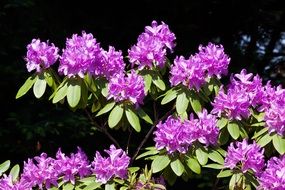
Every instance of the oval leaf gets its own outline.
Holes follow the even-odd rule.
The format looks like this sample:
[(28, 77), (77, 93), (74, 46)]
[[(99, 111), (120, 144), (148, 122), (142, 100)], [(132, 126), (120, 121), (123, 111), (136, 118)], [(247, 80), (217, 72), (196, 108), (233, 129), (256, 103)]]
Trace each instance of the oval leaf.
[(188, 98), (187, 98), (185, 93), (183, 92), (177, 96), (176, 103), (176, 110), (179, 115), (180, 115), (186, 111), (188, 106), (189, 102)]
[(195, 113), (201, 112), (202, 108), (201, 104), (198, 97), (193, 93), (191, 93), (190, 100), (189, 98), (191, 106)]
[(66, 183), (68, 184), (63, 185), (63, 190), (73, 190), (74, 189), (74, 185), (70, 183)]
[(10, 160), (8, 160), (6, 161), (0, 165), (0, 176), (3, 175), (1, 174), (5, 172), (9, 169), (10, 165)]
[(160, 156), (156, 156), (151, 165), (151, 167), (153, 171), (153, 173), (156, 173), (162, 170), (168, 166), (171, 160), (170, 159), (167, 155), (158, 155)]
[(279, 153), (279, 154), (283, 155), (285, 152), (285, 139), (280, 136), (276, 134), (273, 136), (273, 140), (272, 138), (274, 147)]
[(141, 129), (140, 122), (138, 117), (135, 112), (131, 109), (126, 109), (125, 112), (127, 119), (133, 128), (138, 132), (140, 132)]
[(58, 90), (56, 92), (54, 97), (53, 98), (52, 102), (55, 103), (56, 103), (62, 100), (67, 94), (67, 84), (65, 81), (64, 84), (59, 86)]
[(186, 159), (187, 166), (194, 172), (198, 174), (202, 173), (201, 172), (201, 167), (199, 163), (196, 159), (189, 157)]
[(150, 74), (147, 74), (143, 76), (145, 85), (144, 84), (145, 88), (144, 86), (145, 92), (148, 92), (150, 89), (152, 82), (152, 78)]
[(74, 81), (70, 81), (67, 88), (67, 100), (70, 107), (75, 108), (78, 104), (81, 98), (81, 89), (80, 82), (76, 80), (72, 80)]
[(29, 77), (21, 87), (18, 91), (16, 95), (16, 99), (20, 98), (21, 97), (26, 94), (33, 85), (35, 82), (37, 78), (35, 75), (33, 75)]
[(36, 98), (41, 98), (44, 93), (46, 89), (46, 84), (47, 84), (45, 79), (43, 75), (40, 75), (35, 82), (34, 86), (33, 87), (33, 91)]
[(17, 179), (19, 175), (20, 168), (18, 164), (14, 166), (11, 170), (9, 174), (11, 177), (12, 175), (12, 179), (14, 183)]
[(180, 160), (178, 159), (176, 159), (170, 163), (170, 165), (172, 169), (177, 176), (181, 176), (182, 175), (184, 171), (184, 167)]
[(225, 167), (223, 165), (217, 164), (206, 164), (208, 165), (204, 165), (203, 167), (215, 169), (222, 169)]
[(240, 130), (238, 124), (233, 122), (229, 122), (227, 128), (229, 133), (232, 137), (232, 138), (236, 140), (240, 135)]
[(168, 90), (161, 102), (161, 105), (167, 104), (168, 103), (177, 97), (177, 91), (172, 89), (171, 89), (169, 90)]
[(153, 122), (149, 116), (145, 113), (143, 109), (139, 108), (138, 110), (137, 108), (137, 112), (138, 116), (144, 120), (148, 123), (152, 125), (153, 123)]
[(272, 135), (271, 137), (268, 133), (266, 134), (260, 138), (257, 142), (257, 144), (258, 144), (262, 147), (266, 146), (267, 144), (271, 142), (272, 138)]
[(233, 174), (231, 170), (222, 170), (217, 176), (217, 178), (222, 178), (232, 176)]
[(115, 102), (110, 102), (106, 104), (96, 115), (96, 117), (106, 113), (110, 111), (115, 105)]
[(208, 160), (208, 154), (204, 148), (202, 147), (198, 148), (197, 148), (195, 152), (196, 154), (196, 156), (200, 164), (203, 165), (207, 164)]
[(222, 117), (222, 118), (219, 119), (217, 123), (217, 125), (219, 128), (220, 129), (225, 128), (223, 127), (227, 126), (228, 122), (228, 119)]
[(123, 107), (122, 109), (121, 105), (116, 105), (111, 112), (108, 118), (108, 124), (110, 128), (112, 128), (116, 126), (120, 121), (122, 117), (124, 109), (123, 111)]
[(208, 157), (213, 161), (223, 165), (224, 164), (224, 160), (222, 156), (216, 151), (215, 150), (211, 150), (208, 154)]
[(151, 79), (154, 79), (152, 80), (155, 85), (160, 89), (163, 91), (166, 89), (165, 83), (162, 81), (164, 80), (160, 80), (162, 79), (158, 76)]

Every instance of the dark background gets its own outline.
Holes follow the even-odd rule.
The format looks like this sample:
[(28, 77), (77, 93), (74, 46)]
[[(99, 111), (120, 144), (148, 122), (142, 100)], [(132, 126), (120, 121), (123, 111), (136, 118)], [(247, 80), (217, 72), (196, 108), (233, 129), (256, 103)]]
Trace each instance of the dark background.
[(38, 101), (33, 97), (32, 92), (16, 101), (15, 96), (17, 91), (29, 75), (23, 59), (26, 53), (26, 46), (34, 38), (38, 38), (52, 42), (60, 48), (64, 48), (66, 39), (75, 33), (79, 33), (83, 30), (89, 33), (93, 33), (95, 37), (105, 49), (110, 45), (122, 50), (126, 54), (131, 45), (135, 44), (138, 36), (144, 30), (144, 26), (151, 24), (152, 20), (164, 21), (177, 36), (177, 45), (171, 59), (176, 55), (188, 56), (196, 52), (199, 44), (206, 45), (209, 41), (223, 44), (226, 52), (231, 58), (230, 72), (238, 72), (243, 68), (255, 73), (259, 73), (265, 81), (270, 80), (275, 84), (284, 84), (285, 68), (285, 8), (282, 4), (282, 0), (262, 0), (256, 1), (246, 0), (180, 1), (161, 1), (145, 0), (125, 2), (121, 1), (67, 1), (51, 0), (47, 1), (35, 0), (0, 0), (0, 126), (0, 163), (9, 158), (14, 164), (19, 163), (44, 151), (53, 156), (58, 147), (62, 147), (65, 152), (75, 151), (76, 146), (81, 146), (92, 159), (95, 151), (108, 147), (110, 143), (103, 135), (93, 135), (97, 132), (90, 130), (90, 126), (84, 114), (79, 111), (74, 113), (63, 106), (56, 106), (47, 101), (48, 95)]

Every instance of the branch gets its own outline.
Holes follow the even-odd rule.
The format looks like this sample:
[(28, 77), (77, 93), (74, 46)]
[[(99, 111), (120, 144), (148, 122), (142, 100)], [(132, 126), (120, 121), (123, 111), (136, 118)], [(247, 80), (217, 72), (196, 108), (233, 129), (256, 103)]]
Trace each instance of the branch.
[(153, 125), (144, 138), (136, 150), (135, 154), (133, 155), (132, 160), (133, 161), (138, 154), (140, 150), (145, 143), (148, 139), (152, 133), (154, 129), (158, 123), (159, 121), (163, 120), (171, 114), (175, 108), (174, 106), (170, 111), (169, 111), (163, 116), (159, 119), (155, 121), (154, 125)]
[(115, 144), (117, 148), (121, 148), (119, 144), (116, 140), (107, 130), (104, 126), (101, 127), (100, 125), (95, 122), (91, 115), (88, 111), (89, 110), (85, 109), (84, 110), (92, 124), (94, 125), (96, 129), (103, 133)]

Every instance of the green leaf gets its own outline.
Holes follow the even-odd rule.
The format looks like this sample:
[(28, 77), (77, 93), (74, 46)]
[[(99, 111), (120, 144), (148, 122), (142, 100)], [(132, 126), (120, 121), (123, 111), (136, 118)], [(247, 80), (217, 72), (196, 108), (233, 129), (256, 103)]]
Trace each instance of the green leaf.
[(120, 121), (123, 115), (124, 110), (121, 105), (116, 105), (111, 112), (108, 118), (108, 124), (110, 128), (114, 128)]
[(131, 174), (136, 172), (140, 170), (140, 167), (128, 167), (128, 170)]
[(152, 80), (155, 85), (156, 86), (163, 91), (166, 89), (165, 82), (164, 84), (163, 80), (160, 80), (162, 79), (158, 76), (156, 76), (152, 78)]
[(130, 110), (129, 108), (125, 110), (125, 112), (127, 119), (133, 128), (138, 132), (140, 132), (141, 128), (139, 119), (135, 112), (131, 109)]
[(115, 102), (114, 103), (113, 101), (108, 103), (96, 114), (96, 118), (97, 117), (108, 112), (115, 106)]
[(271, 137), (268, 133), (266, 134), (260, 138), (257, 142), (257, 144), (258, 144), (262, 147), (266, 146), (267, 144), (271, 142), (272, 138), (272, 135)]
[(176, 110), (179, 115), (180, 115), (186, 111), (189, 103), (189, 101), (187, 97), (185, 92), (180, 93), (182, 94), (178, 94), (176, 101)]
[(44, 93), (46, 89), (46, 84), (47, 84), (43, 74), (42, 74), (38, 75), (38, 76), (34, 84), (33, 89), (34, 94), (36, 98), (41, 98)]
[(161, 102), (161, 105), (167, 104), (168, 103), (177, 97), (177, 91), (173, 89), (171, 89), (167, 91), (164, 97)]
[(205, 151), (204, 147), (200, 147), (198, 148), (197, 148), (195, 152), (196, 154), (196, 156), (200, 164), (203, 165), (207, 164), (208, 160), (208, 154), (206, 150)]
[(144, 157), (152, 155), (155, 155), (159, 153), (159, 151), (155, 149), (154, 150), (150, 150), (141, 154), (140, 155), (136, 157), (136, 161), (137, 160)]
[(278, 151), (279, 154), (283, 155), (285, 152), (285, 139), (280, 136), (277, 134), (276, 133), (273, 137), (273, 144), (274, 148)]
[(213, 150), (211, 150), (210, 152), (209, 150), (208, 156), (211, 160), (218, 163), (222, 165), (224, 164), (224, 160), (222, 156), (217, 151)]
[(115, 185), (115, 183), (110, 183), (112, 184), (108, 183), (105, 185), (105, 190), (116, 190)]
[(223, 165), (217, 164), (206, 164), (208, 165), (204, 165), (203, 167), (215, 169), (222, 169), (225, 167)]
[(21, 97), (26, 94), (33, 85), (35, 82), (37, 78), (36, 75), (33, 75), (29, 77), (21, 87), (18, 91), (16, 95), (16, 99), (20, 98)]
[(156, 173), (162, 170), (168, 166), (171, 161), (169, 157), (167, 156), (169, 155), (158, 155), (160, 156), (156, 156), (151, 165), (151, 167), (153, 171), (153, 173)]
[(229, 122), (227, 128), (229, 133), (232, 137), (233, 139), (237, 140), (240, 135), (240, 129), (238, 124), (234, 122)]
[(229, 133), (227, 129), (225, 128), (224, 127), (221, 131), (220, 129), (219, 138), (218, 140), (220, 145), (223, 145), (227, 143), (229, 139)]
[(222, 117), (222, 118), (219, 119), (217, 123), (217, 125), (219, 128), (220, 129), (225, 128), (223, 127), (227, 126), (228, 122), (228, 119)]
[(229, 189), (232, 190), (238, 189), (238, 186), (240, 186), (242, 181), (244, 180), (241, 180), (242, 174), (238, 173), (237, 174), (233, 174), (230, 180), (229, 185)]
[(148, 123), (152, 125), (153, 125), (153, 122), (150, 117), (146, 114), (142, 108), (138, 108), (137, 111), (138, 116), (144, 120)]
[(177, 178), (176, 174), (172, 171), (171, 167), (167, 167), (163, 172), (163, 176), (171, 186), (174, 185), (175, 182)]
[(67, 89), (67, 99), (68, 103), (71, 108), (75, 108), (78, 104), (81, 98), (81, 81), (77, 80), (72, 80), (70, 81), (69, 81)]
[(255, 127), (260, 127), (261, 125), (261, 127), (265, 126), (266, 123), (264, 122), (257, 122), (259, 123), (255, 123), (250, 126)]
[(52, 102), (55, 103), (56, 103), (62, 100), (67, 94), (67, 83), (64, 81), (58, 88), (56, 92), (54, 97), (53, 98)]
[(189, 98), (191, 106), (194, 112), (196, 113), (201, 112), (202, 108), (201, 104), (197, 95), (193, 93), (191, 93), (190, 100)]
[(217, 178), (222, 178), (232, 176), (233, 174), (231, 170), (222, 170), (217, 176)]
[(152, 78), (150, 74), (145, 74), (147, 75), (143, 75), (145, 86), (145, 90), (144, 88), (145, 92), (148, 92), (150, 89), (152, 82)]
[[(92, 114), (93, 113), (99, 110), (101, 107), (100, 101), (97, 101), (93, 102), (91, 110)], [(96, 116), (97, 116), (97, 115), (96, 114)]]
[(14, 166), (11, 170), (9, 174), (11, 177), (12, 175), (12, 180), (14, 183), (17, 179), (19, 175), (20, 167), (18, 164)]
[(202, 173), (201, 172), (201, 167), (199, 163), (196, 159), (189, 157), (187, 159), (186, 157), (186, 162), (188, 167), (194, 172), (198, 174)]
[(8, 160), (6, 161), (0, 165), (0, 176), (9, 169), (10, 165), (10, 160)]
[(170, 165), (172, 169), (177, 176), (181, 176), (182, 175), (184, 171), (184, 167), (180, 160), (177, 158), (173, 161), (171, 161)]
[(68, 184), (63, 185), (63, 190), (73, 190), (74, 189), (74, 185), (70, 183), (66, 183)]
[(90, 183), (82, 190), (92, 190), (96, 189), (101, 186), (101, 184), (94, 181)]

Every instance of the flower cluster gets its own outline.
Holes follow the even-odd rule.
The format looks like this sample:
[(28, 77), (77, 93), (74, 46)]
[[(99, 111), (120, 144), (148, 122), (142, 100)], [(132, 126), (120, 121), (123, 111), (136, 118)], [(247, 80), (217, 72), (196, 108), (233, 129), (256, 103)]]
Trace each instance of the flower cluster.
[(245, 138), (242, 142), (232, 142), (228, 148), (224, 164), (225, 167), (232, 169), (238, 169), (242, 171), (244, 173), (250, 170), (254, 171), (256, 174), (260, 173), (263, 168), (264, 164), (264, 155), (263, 157), (264, 150), (258, 145), (254, 142), (252, 144), (248, 144), (248, 142)]
[(222, 45), (217, 45), (210, 43), (205, 47), (200, 45), (198, 53), (189, 57), (189, 59), (185, 59), (183, 56), (177, 57), (174, 61), (174, 65), (172, 65), (170, 73), (171, 74), (170, 78), (170, 82), (172, 86), (177, 86), (175, 85), (182, 84), (189, 88), (194, 88), (197, 90), (199, 90), (201, 86), (205, 83), (207, 79), (215, 75), (220, 78), (222, 74), (227, 74), (228, 65), (231, 59), (224, 53), (224, 49)]
[(122, 149), (116, 149), (114, 145), (110, 145), (110, 150), (105, 150), (106, 153), (109, 154), (109, 157), (102, 157), (100, 153), (96, 151), (96, 155), (93, 162), (92, 163), (93, 169), (92, 169), (96, 176), (96, 180), (104, 184), (112, 178), (114, 177), (118, 177), (123, 179), (126, 178), (127, 174), (127, 168), (130, 162), (130, 159)]
[(145, 26), (145, 32), (141, 34), (138, 38), (137, 44), (133, 46), (128, 51), (129, 56), (129, 60), (132, 65), (138, 65), (140, 70), (145, 67), (151, 68), (155, 65), (161, 68), (165, 66), (166, 58), (167, 48), (171, 50), (175, 47), (174, 40), (176, 39), (175, 34), (170, 31), (168, 26), (163, 21), (160, 25), (155, 21), (153, 21), (151, 26)]
[(265, 171), (262, 172), (258, 178), (260, 185), (258, 188), (258, 189), (267, 190), (280, 190), (285, 189), (285, 155), (284, 155), (279, 158), (275, 157), (271, 158), (267, 163), (267, 167), (266, 167)]
[(4, 173), (4, 177), (0, 179), (0, 189), (3, 190), (32, 190), (32, 189), (29, 184), (24, 181), (25, 180), (20, 180), (20, 181), (16, 183), (15, 184), (11, 175), (7, 176)]
[(83, 78), (86, 73), (99, 77), (102, 76), (108, 78), (118, 73), (122, 73), (124, 69), (125, 65), (122, 55), (122, 51), (115, 51), (115, 48), (110, 46), (108, 51), (103, 50), (100, 46), (96, 41), (92, 34), (88, 34), (83, 31), (81, 36), (74, 34), (71, 39), (67, 39), (66, 46), (60, 59), (59, 72), (69, 77), (73, 77), (78, 76)]
[(169, 154), (173, 153), (177, 151), (181, 153), (186, 153), (188, 149), (192, 144), (193, 142), (197, 140), (201, 143), (206, 145), (210, 145), (210, 144), (214, 145), (217, 143), (218, 135), (219, 131), (217, 127), (217, 121), (214, 115), (208, 114), (204, 109), (202, 113), (198, 113), (199, 119), (194, 119), (194, 115), (190, 115), (190, 120), (187, 119), (183, 121), (179, 118), (175, 118), (171, 116), (167, 118), (167, 119), (164, 123), (160, 122), (157, 126), (157, 130), (154, 132), (156, 145), (155, 145), (158, 150), (166, 149)]
[(27, 45), (27, 54), (25, 59), (27, 62), (26, 66), (28, 71), (30, 72), (35, 69), (38, 73), (43, 71), (43, 70), (48, 68), (55, 63), (59, 56), (58, 54), (59, 48), (55, 47), (53, 43), (49, 46), (49, 42), (42, 42), (38, 39), (33, 39), (31, 43)]
[(142, 104), (145, 96), (146, 95), (144, 89), (144, 82), (143, 77), (139, 75), (138, 75), (133, 69), (130, 74), (128, 74), (126, 78), (122, 75), (117, 75), (114, 77), (110, 79), (108, 89), (109, 90), (108, 95), (108, 99), (115, 98), (113, 99), (117, 102), (124, 101), (129, 101), (137, 105)]
[(54, 169), (59, 173), (63, 175), (63, 180), (65, 181), (69, 181), (73, 184), (75, 184), (75, 176), (78, 175), (82, 178), (90, 174), (91, 174), (90, 169), (89, 162), (87, 157), (85, 153), (79, 148), (78, 147), (78, 151), (76, 154), (72, 153), (69, 157), (65, 155), (65, 154), (61, 152), (61, 149), (59, 149), (56, 155), (56, 159), (54, 163)]

